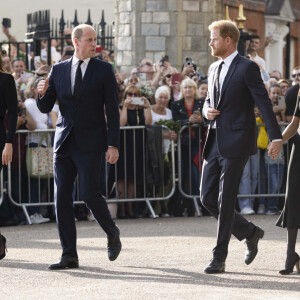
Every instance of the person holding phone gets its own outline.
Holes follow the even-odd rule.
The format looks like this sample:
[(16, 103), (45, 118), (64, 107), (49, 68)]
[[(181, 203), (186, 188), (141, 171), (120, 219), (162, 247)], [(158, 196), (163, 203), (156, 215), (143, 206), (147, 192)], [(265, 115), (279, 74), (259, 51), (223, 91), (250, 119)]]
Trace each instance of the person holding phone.
[[(299, 216), (300, 208), (300, 203), (299, 199), (300, 191), (299, 179), (300, 173), (300, 144), (299, 139), (296, 139), (293, 144), (290, 159), (288, 170), (285, 202), (283, 210), (279, 218), (276, 223), (276, 226), (287, 228), (287, 251), (285, 264), (285, 268), (278, 272), (282, 275), (288, 275), (292, 273), (295, 266), (297, 267), (297, 272), (299, 273), (300, 258), (299, 257), (295, 250), (298, 230), (300, 227), (300, 220)], [(287, 141), (298, 133), (300, 122), (300, 95), (298, 91), (298, 97), (293, 118), (290, 124), (286, 128), (283, 133), (283, 142)], [(299, 92), (299, 85), (298, 90)]]
[(276, 116), (278, 122), (284, 122), (286, 121), (285, 114), (285, 107), (283, 107), (284, 103), (279, 103), (279, 97), (283, 95), (282, 94), (281, 88), (279, 84), (275, 83), (276, 84), (272, 84), (269, 88), (269, 95), (273, 108), (273, 110)]
[[(118, 197), (121, 199), (129, 198), (130, 199), (135, 197), (134, 188), (137, 185), (142, 185), (144, 182), (144, 167), (143, 165), (144, 157), (143, 129), (134, 129), (130, 130), (121, 131), (120, 144), (120, 156), (117, 165), (117, 183)], [(130, 85), (125, 89), (122, 102), (120, 106), (120, 126), (128, 126), (151, 125), (152, 121), (151, 109), (149, 101), (145, 97), (141, 97), (140, 91), (138, 87), (134, 85)], [(123, 201), (119, 206), (118, 218), (134, 218), (135, 214), (133, 209), (132, 202), (127, 203), (127, 210)], [(111, 168), (112, 175), (115, 168)], [(127, 195), (125, 192), (127, 185)], [(127, 167), (125, 169), (125, 161)], [(135, 171), (133, 167), (133, 166), (135, 166)]]
[[(268, 188), (268, 194), (279, 194), (280, 192), (283, 181), (285, 162), (284, 149), (283, 151), (283, 147), (276, 158), (271, 158), (265, 150), (264, 157), (266, 172), (269, 181)], [(269, 97), (271, 101), (276, 118), (279, 124), (285, 122), (285, 116), (284, 114), (285, 110), (285, 106), (284, 99), (280, 103), (282, 93), (281, 88), (279, 84), (272, 84), (269, 89)], [(279, 197), (273, 197), (264, 198), (265, 210), (265, 215), (277, 215), (281, 213), (278, 207), (279, 203)]]
[[(13, 152), (12, 145), (16, 128), (18, 109), (17, 95), (16, 88), (13, 76), (11, 74), (5, 73), (3, 66), (2, 54), (0, 54), (0, 150), (2, 154), (2, 157), (0, 161), (0, 172), (2, 169), (3, 165), (6, 165), (12, 161), (12, 156)], [(4, 258), (6, 254), (6, 239), (0, 232), (0, 259)], [(4, 123), (4, 116), (7, 110), (8, 118), (8, 129), (6, 133)]]
[[(182, 176), (183, 187), (186, 193), (192, 195), (198, 195), (199, 191), (201, 160), (200, 145), (201, 131), (197, 126), (196, 128), (187, 128), (182, 132), (181, 143), (181, 152)], [(200, 96), (195, 81), (189, 78), (186, 79), (181, 82), (181, 89), (179, 97), (179, 100), (172, 103), (172, 114), (175, 121), (179, 120), (183, 126), (184, 125), (202, 124), (203, 122), (202, 114), (203, 102), (201, 102), (199, 98)], [(194, 208), (192, 199), (188, 199), (186, 205), (189, 217), (194, 215)]]

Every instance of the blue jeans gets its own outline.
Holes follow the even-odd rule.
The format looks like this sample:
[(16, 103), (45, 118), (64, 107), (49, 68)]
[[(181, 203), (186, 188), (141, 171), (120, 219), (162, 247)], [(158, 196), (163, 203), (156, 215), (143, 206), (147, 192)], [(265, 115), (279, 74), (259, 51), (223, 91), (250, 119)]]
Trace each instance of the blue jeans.
[[(267, 192), (267, 179), (268, 179), (266, 170), (266, 166), (264, 157), (265, 149), (258, 149), (258, 157), (257, 155), (259, 162), (258, 161), (260, 173), (259, 171), (258, 186), (258, 194), (266, 194)], [(259, 197), (259, 205), (264, 204), (262, 205), (266, 205), (266, 197)]]
[[(270, 165), (266, 165), (269, 181), (269, 188), (268, 193), (271, 194), (276, 194), (280, 193), (280, 190), (282, 185), (284, 173), (284, 164), (268, 164)], [(276, 197), (271, 197), (266, 199), (266, 208), (267, 210), (271, 210), (278, 209), (279, 197), (274, 196)]]
[[(258, 180), (257, 178), (258, 176), (258, 163), (257, 154), (253, 154), (255, 155), (250, 156), (245, 166), (242, 176), (239, 188), (239, 194), (242, 195), (251, 194), (255, 194), (256, 189)], [(238, 198), (238, 201), (240, 210), (244, 209), (245, 208), (249, 208), (253, 209), (254, 205), (255, 198), (251, 197), (249, 198)]]

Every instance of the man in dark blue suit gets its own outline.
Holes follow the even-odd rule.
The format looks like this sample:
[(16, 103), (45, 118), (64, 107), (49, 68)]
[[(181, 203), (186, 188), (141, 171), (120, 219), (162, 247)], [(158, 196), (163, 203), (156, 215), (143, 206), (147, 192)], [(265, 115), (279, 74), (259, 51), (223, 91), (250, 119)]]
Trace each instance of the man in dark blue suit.
[(79, 268), (76, 244), (76, 229), (72, 195), (75, 179), (78, 174), (80, 199), (84, 201), (93, 214), (95, 218), (107, 235), (108, 241), (108, 256), (111, 261), (116, 259), (121, 251), (120, 232), (111, 217), (105, 200), (100, 193), (100, 183), (101, 153), (106, 151), (106, 161), (112, 164), (116, 163), (118, 159), (119, 135), (119, 118), (117, 85), (111, 65), (94, 58), (96, 43), (96, 33), (92, 27), (84, 24), (73, 28), (72, 39), (75, 50), (74, 56), (70, 59), (54, 65), (49, 76), (46, 81), (41, 81), (38, 87), (39, 94), (37, 104), (41, 112), (49, 113), (52, 109), (57, 98), (58, 99), (60, 111), (56, 126), (54, 145), (54, 170), (56, 215), (60, 240), (62, 247), (62, 255), (60, 261), (49, 266), (49, 269)]
[(208, 266), (204, 269), (204, 273), (220, 273), (225, 271), (225, 262), (228, 251), (228, 245), (232, 234), (240, 240), (246, 239), (247, 249), (244, 263), (249, 264), (254, 260), (257, 253), (258, 240), (264, 236), (264, 231), (259, 227), (248, 221), (240, 214), (235, 211), (237, 196), (242, 173), (249, 156), (257, 152), (257, 144), (256, 125), (254, 111), (255, 103), (259, 108), (265, 121), (271, 142), (269, 146), (269, 155), (277, 156), (281, 148), (282, 140), (281, 133), (273, 111), (267, 91), (262, 81), (258, 66), (252, 61), (239, 55), (237, 51), (237, 45), (239, 38), (239, 30), (233, 22), (223, 20), (212, 23), (209, 27), (211, 34), (210, 46), (212, 50), (212, 55), (222, 59), (210, 65), (208, 76), (208, 93), (203, 110), (203, 114), (210, 122), (208, 135), (203, 154), (205, 160), (203, 165), (200, 189), (200, 197), (203, 204), (212, 215), (218, 219), (218, 225), (217, 244), (213, 250), (213, 258)]

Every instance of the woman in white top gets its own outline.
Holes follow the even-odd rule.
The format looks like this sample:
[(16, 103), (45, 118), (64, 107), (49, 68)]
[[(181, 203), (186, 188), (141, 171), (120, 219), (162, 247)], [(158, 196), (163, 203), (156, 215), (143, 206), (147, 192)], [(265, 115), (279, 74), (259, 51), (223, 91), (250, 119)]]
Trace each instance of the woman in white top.
[[(26, 107), (26, 108), (31, 115), (36, 124), (36, 128), (34, 129), (47, 129), (48, 127), (48, 118), (49, 120), (48, 114), (41, 113), (38, 108), (36, 103), (36, 99), (38, 95), (37, 86), (38, 82), (44, 78), (38, 77), (39, 78), (34, 77), (29, 81), (24, 93), (26, 99), (24, 103)], [(27, 137), (26, 139), (26, 143), (24, 143), (30, 147), (37, 147), (37, 146), (41, 141), (43, 134), (34, 133), (30, 133)], [(47, 145), (45, 139), (42, 143), (43, 147)]]
[[(161, 120), (172, 120), (172, 111), (168, 107), (169, 101), (171, 96), (170, 92), (170, 88), (167, 86), (161, 86), (156, 90), (155, 97), (155, 102), (156, 104), (151, 107), (152, 121), (152, 125)], [(177, 136), (176, 132), (169, 130), (164, 128), (162, 136), (163, 136), (163, 151), (165, 155), (169, 152), (171, 141), (169, 140), (176, 140)], [(160, 214), (164, 217), (169, 217), (167, 210), (167, 201), (162, 201), (155, 204), (155, 211), (157, 215)]]
[[(154, 124), (159, 121), (162, 120), (168, 120), (172, 119), (172, 112), (168, 107), (167, 109), (170, 98), (170, 91), (169, 87), (165, 86), (161, 86), (156, 90), (155, 97), (155, 102), (156, 104), (151, 107), (152, 120), (152, 124)], [(168, 139), (172, 140), (176, 140), (177, 136), (176, 132), (172, 131), (168, 131), (163, 134), (163, 138), (166, 139), (164, 142), (165, 145), (168, 145), (167, 149), (164, 147), (165, 150), (164, 153), (167, 153), (169, 148), (170, 142)]]

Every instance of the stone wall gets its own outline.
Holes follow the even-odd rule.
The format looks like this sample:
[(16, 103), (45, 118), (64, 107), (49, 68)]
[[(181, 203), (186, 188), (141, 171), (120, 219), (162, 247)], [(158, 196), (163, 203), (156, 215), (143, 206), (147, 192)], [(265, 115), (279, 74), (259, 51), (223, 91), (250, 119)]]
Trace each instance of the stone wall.
[(122, 73), (128, 71), (133, 67), (137, 65), (140, 59), (146, 57), (155, 62), (160, 59), (163, 54), (167, 54), (172, 65), (180, 69), (185, 57), (192, 57), (195, 62), (201, 71), (206, 74), (209, 64), (214, 60), (210, 54), (210, 50), (208, 46), (209, 40), (209, 32), (207, 28), (209, 24), (215, 20), (221, 19), (223, 15), (222, 7), (222, 0), (145, 0), (115, 0), (116, 27), (115, 28), (115, 42), (116, 62)]

